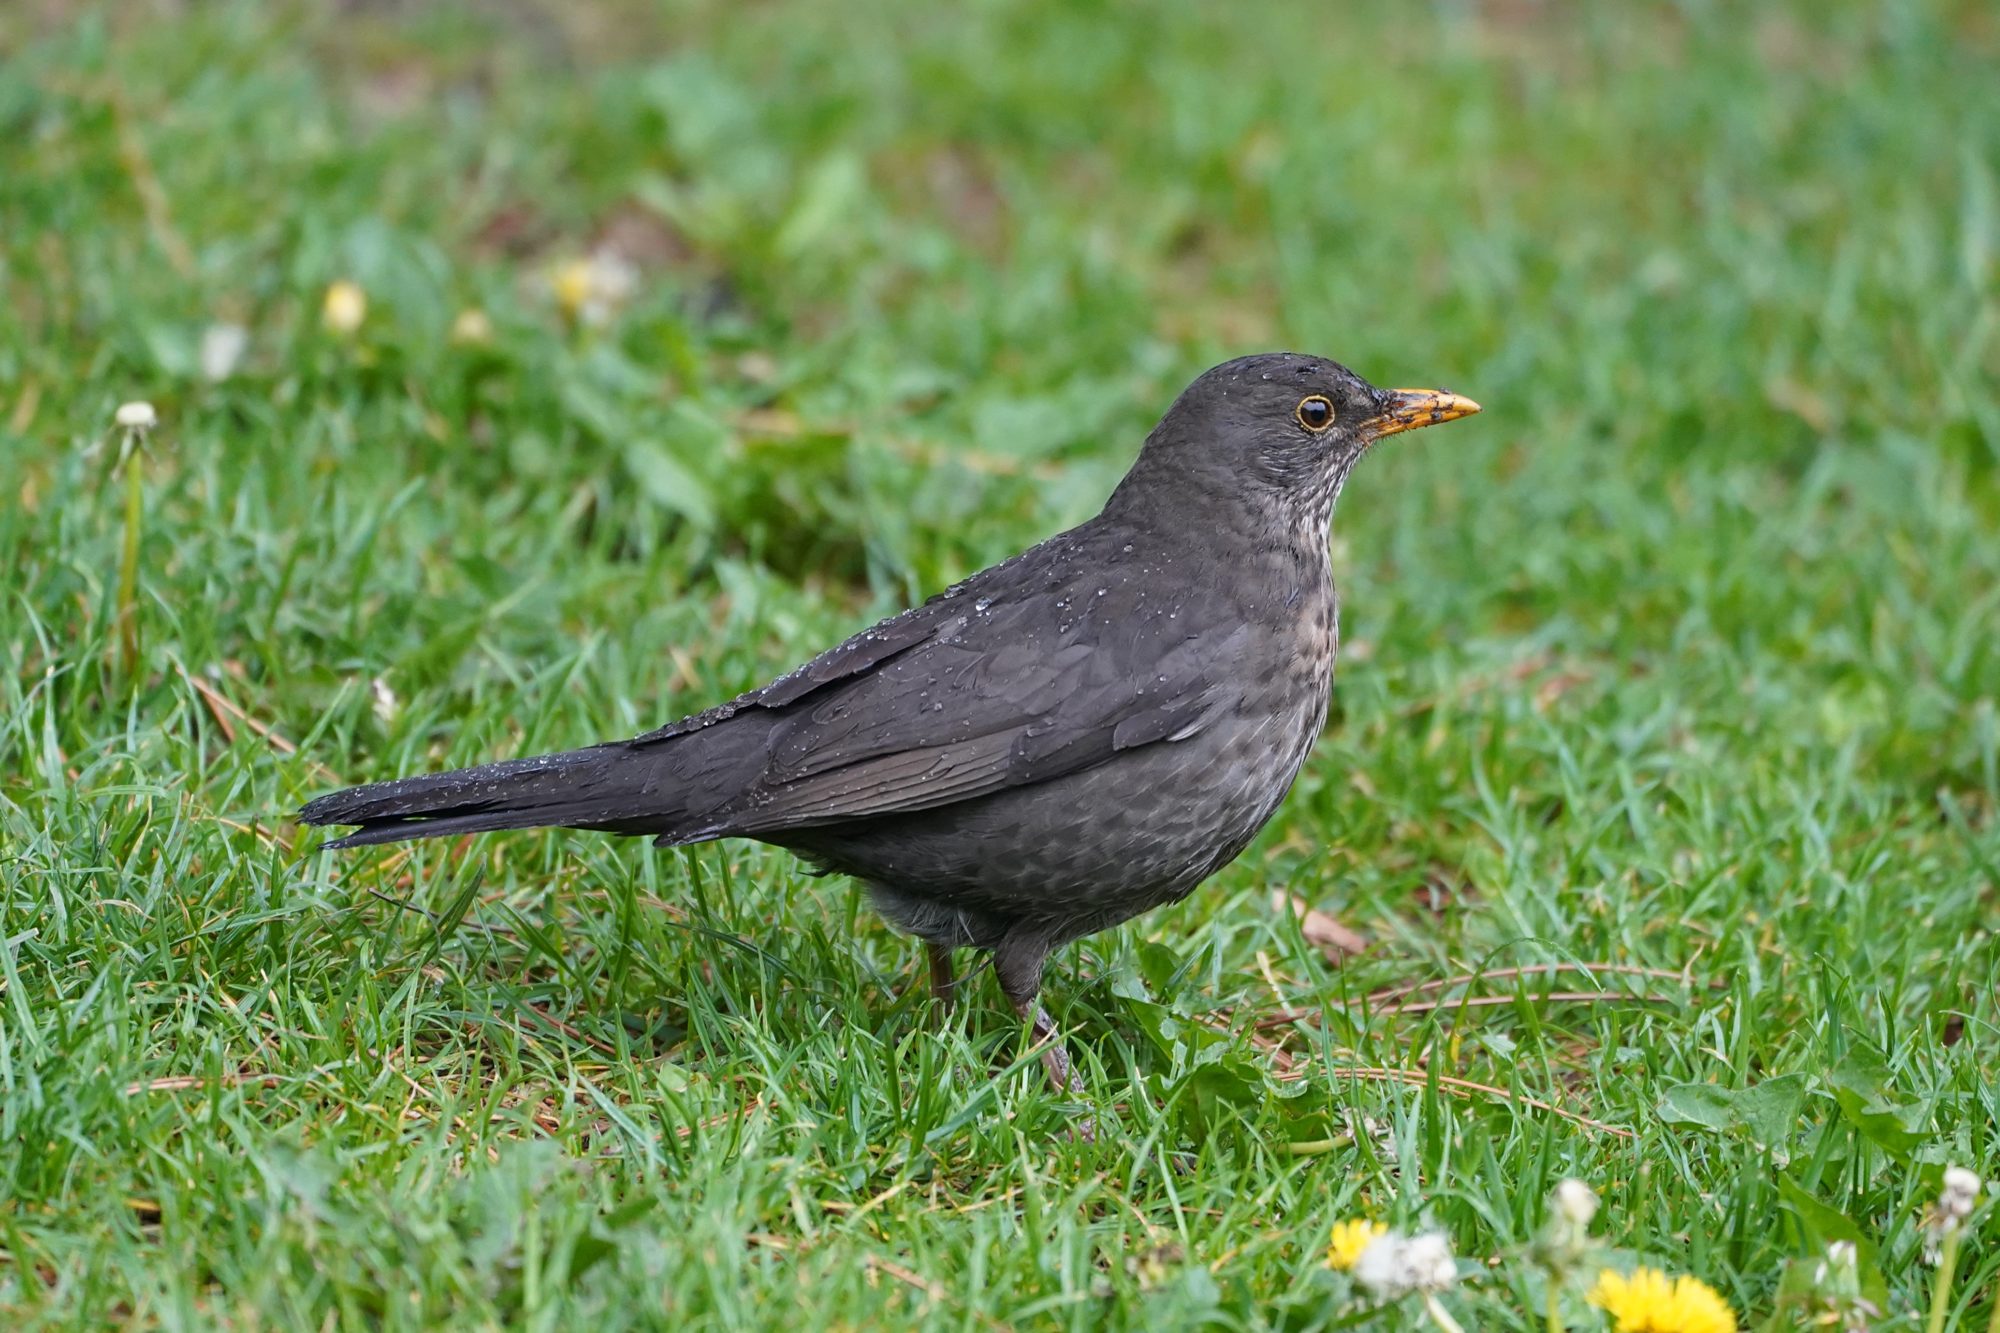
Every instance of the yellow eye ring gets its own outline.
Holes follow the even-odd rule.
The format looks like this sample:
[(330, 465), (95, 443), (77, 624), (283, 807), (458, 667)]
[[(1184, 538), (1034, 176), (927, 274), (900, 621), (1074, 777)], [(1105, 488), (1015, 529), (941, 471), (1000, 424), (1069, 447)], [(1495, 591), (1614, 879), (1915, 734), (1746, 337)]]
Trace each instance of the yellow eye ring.
[(1329, 399), (1321, 395), (1312, 395), (1301, 400), (1294, 413), (1302, 427), (1315, 434), (1324, 432), (1334, 424), (1336, 415), (1333, 405)]

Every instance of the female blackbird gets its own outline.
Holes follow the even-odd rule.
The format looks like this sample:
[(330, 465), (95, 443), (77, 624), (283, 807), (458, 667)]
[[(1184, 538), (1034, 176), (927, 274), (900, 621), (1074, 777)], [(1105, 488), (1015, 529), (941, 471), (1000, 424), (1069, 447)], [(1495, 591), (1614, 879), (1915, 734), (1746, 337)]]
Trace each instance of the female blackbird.
[[(1182, 897), (1241, 851), (1283, 799), (1325, 722), (1337, 644), (1337, 603), (1327, 552), (1330, 512), (1353, 466), (1377, 439), (1479, 411), (1471, 400), (1436, 390), (1378, 390), (1336, 362), (1290, 353), (1238, 358), (1201, 374), (1174, 402), (1099, 515), (864, 631), (760, 688), (629, 741), (350, 788), (309, 802), (299, 816), (307, 824), (357, 826), (333, 848), (488, 830), (557, 827), (651, 836), (664, 846), (741, 836), (792, 849), (815, 865), (859, 878), (886, 919), (928, 943), (934, 987), (949, 999), (954, 948), (990, 950), (1001, 990), (1040, 1039), (1054, 1034), (1037, 1000), (1046, 958), (1056, 947)], [(1051, 1039), (1042, 1059), (1059, 1090), (1073, 1085), (1066, 1053)]]

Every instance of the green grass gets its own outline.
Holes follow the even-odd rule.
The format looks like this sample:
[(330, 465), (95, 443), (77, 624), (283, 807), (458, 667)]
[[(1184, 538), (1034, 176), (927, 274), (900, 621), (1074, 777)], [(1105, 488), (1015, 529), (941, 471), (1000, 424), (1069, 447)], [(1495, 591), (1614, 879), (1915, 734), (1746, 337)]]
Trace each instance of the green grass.
[[(1320, 1263), (1333, 1222), (1356, 1213), (1449, 1232), (1468, 1277), (1445, 1302), (1470, 1329), (1542, 1329), (1543, 1278), (1524, 1256), (1560, 1176), (1593, 1182), (1609, 1247), (1710, 1281), (1755, 1323), (1848, 1232), (1896, 1330), (1923, 1326), (1922, 1208), (1949, 1162), (1995, 1177), (2000, 949), (2000, 26), (1983, 3), (1371, 6), (732, 4), (602, 4), (7, 8), (0, 25), (0, 699), (0, 1314), (26, 1327), (1406, 1327), (1416, 1306), (1369, 1317)], [(745, 689), (856, 627), (1092, 512), (1172, 393), (1213, 360), (1277, 346), (1335, 355), (1379, 383), (1445, 384), (1487, 404), (1480, 419), (1398, 441), (1366, 463), (1335, 518), (1346, 645), (1329, 732), (1276, 823), (1193, 898), (1060, 955), (1049, 999), (1089, 1075), (1103, 1137), (1079, 1144), (987, 979), (946, 1023), (923, 1002), (919, 951), (871, 918), (854, 888), (751, 845), (672, 851), (553, 833), (329, 856), (286, 813), (334, 785), (629, 734)], [(571, 328), (549, 295), (549, 272), (603, 242), (633, 260), (639, 286), (607, 325)], [(118, 609), (126, 498), (113, 407), (151, 399), (129, 661)], [(1380, 991), (1472, 972), (1588, 961), (1678, 974), (1519, 974), (1434, 993), (1506, 1000), (1393, 1014)], [(1982, 1211), (1965, 1243), (1950, 1328), (1985, 1329), (2000, 1239)], [(1275, 888), (1342, 917), (1375, 947), (1335, 968), (1270, 904)], [(345, 277), (371, 302), (355, 338), (321, 329), (321, 293)], [(224, 321), (250, 332), (233, 376), (203, 377), (202, 331)], [(452, 342), (456, 314), (487, 311), (489, 342)], [(1602, 1327), (1576, 1285), (1562, 1299), (1571, 1328)], [(1259, 1034), (1282, 1006), (1320, 1019)]]

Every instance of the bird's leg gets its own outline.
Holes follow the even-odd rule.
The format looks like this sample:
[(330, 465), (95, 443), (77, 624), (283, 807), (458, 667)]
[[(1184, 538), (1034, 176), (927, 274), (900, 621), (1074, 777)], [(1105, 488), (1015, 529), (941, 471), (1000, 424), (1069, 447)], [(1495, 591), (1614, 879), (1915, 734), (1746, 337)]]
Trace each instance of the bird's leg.
[(950, 1012), (956, 997), (956, 982), (951, 947), (933, 942), (926, 942), (926, 947), (933, 998), (943, 1012)]
[(1005, 936), (992, 952), (995, 970), (1001, 989), (1019, 1017), (1030, 1026), (1031, 1040), (1044, 1044), (1041, 1059), (1052, 1085), (1058, 1093), (1081, 1094), (1082, 1083), (1053, 1024), (1036, 999), (1051, 942), (1040, 936), (1016, 930)]

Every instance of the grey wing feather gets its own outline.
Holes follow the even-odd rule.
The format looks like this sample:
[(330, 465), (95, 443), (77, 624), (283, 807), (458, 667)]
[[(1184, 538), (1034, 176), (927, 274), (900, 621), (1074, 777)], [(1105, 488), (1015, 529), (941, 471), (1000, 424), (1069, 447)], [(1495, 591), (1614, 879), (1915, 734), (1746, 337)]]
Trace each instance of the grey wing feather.
[(1067, 642), (1038, 641), (1031, 628), (1044, 611), (1030, 605), (1017, 618), (999, 605), (977, 633), (963, 626), (826, 692), (815, 705), (781, 719), (769, 734), (769, 767), (750, 791), (718, 813), (718, 827), (753, 836), (840, 820), (916, 811), (1054, 778), (1106, 761), (1119, 750), (1192, 737), (1241, 698), (1223, 665), (1241, 646), (1234, 636), (1194, 636), (1179, 621), (1124, 618), (1113, 635), (1084, 637), (1108, 621), (1074, 625)]
[(999, 734), (956, 744), (905, 750), (851, 766), (820, 772), (769, 789), (763, 816), (751, 815), (742, 825), (744, 831), (773, 831), (842, 819), (934, 808), (993, 789), (1006, 768), (1011, 738)]

